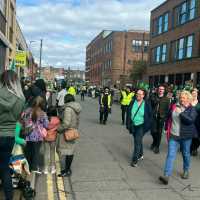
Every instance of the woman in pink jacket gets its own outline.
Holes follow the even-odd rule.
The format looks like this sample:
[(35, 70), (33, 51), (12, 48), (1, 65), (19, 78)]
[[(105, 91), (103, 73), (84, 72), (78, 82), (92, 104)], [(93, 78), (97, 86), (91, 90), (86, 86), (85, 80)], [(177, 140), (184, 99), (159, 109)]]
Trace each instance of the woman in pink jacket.
[(60, 124), (60, 121), (58, 117), (57, 116), (57, 111), (55, 107), (51, 107), (49, 108), (47, 113), (49, 117), (49, 122), (47, 130), (47, 135), (45, 138), (45, 144), (44, 142), (45, 150), (45, 165), (44, 174), (48, 174), (49, 171), (49, 169), (52, 174), (56, 173), (55, 160), (55, 152), (56, 142), (57, 134), (57, 130)]

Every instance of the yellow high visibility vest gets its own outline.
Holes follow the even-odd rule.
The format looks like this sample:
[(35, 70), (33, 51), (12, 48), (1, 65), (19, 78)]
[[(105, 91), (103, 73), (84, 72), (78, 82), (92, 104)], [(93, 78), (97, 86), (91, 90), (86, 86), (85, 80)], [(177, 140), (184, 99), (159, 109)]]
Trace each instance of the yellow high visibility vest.
[[(111, 94), (109, 94), (108, 97), (108, 107), (111, 108)], [(102, 95), (101, 98), (101, 105), (103, 105), (103, 96), (105, 95)]]
[(130, 103), (134, 95), (134, 94), (135, 93), (131, 92), (127, 95), (125, 91), (122, 91), (121, 94), (122, 94), (122, 98), (121, 105), (127, 105), (127, 107)]
[(74, 87), (70, 87), (68, 90), (68, 94), (70, 94), (74, 96), (76, 95), (76, 91)]

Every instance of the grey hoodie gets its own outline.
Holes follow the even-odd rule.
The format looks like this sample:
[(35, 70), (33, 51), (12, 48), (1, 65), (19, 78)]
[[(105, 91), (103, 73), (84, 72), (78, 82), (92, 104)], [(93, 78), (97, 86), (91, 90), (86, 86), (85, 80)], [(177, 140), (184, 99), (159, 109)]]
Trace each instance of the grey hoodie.
[(20, 119), (20, 115), (23, 110), (24, 106), (24, 101), (9, 91), (8, 90), (7, 88), (1, 86), (0, 89), (0, 137), (13, 136), (14, 138), (16, 122)]

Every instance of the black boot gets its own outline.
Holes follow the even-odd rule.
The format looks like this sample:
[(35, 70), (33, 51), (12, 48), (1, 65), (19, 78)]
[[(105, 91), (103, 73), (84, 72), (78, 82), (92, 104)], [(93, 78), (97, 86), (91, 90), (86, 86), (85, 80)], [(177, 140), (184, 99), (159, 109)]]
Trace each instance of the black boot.
[(74, 155), (68, 155), (70, 156), (66, 156), (65, 163), (65, 168), (66, 176), (71, 176), (72, 172), (71, 170), (71, 166), (73, 159)]

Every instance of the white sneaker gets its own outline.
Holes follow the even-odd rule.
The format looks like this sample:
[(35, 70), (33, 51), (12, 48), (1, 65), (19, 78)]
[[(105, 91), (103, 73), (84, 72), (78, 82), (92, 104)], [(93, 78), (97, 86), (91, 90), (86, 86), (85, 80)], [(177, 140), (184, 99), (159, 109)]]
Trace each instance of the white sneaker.
[(41, 174), (43, 173), (39, 170), (32, 170), (32, 172), (37, 174)]
[(55, 166), (52, 166), (51, 169), (51, 174), (55, 174), (56, 173), (56, 169)]
[(137, 160), (139, 161), (140, 160), (144, 160), (144, 157), (142, 156)]
[(47, 168), (42, 172), (47, 175), (48, 173), (48, 169)]

